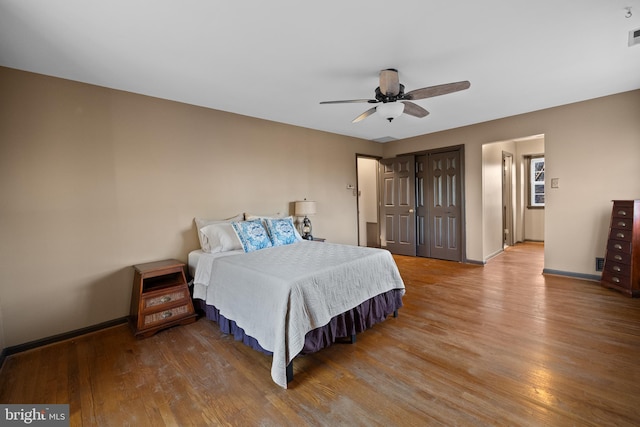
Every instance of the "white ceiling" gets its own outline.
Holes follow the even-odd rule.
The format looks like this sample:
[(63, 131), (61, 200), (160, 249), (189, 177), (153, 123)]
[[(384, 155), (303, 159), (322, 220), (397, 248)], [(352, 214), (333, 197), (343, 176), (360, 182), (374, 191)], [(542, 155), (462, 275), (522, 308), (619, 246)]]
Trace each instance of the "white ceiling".
[[(295, 0), (248, 1), (176, 0), (0, 0), (0, 65), (314, 129), (366, 139), (405, 138), (640, 88), (640, 46), (628, 47), (628, 31), (640, 28), (640, 0), (460, 0), (456, 1), (416, 0), (354, 0), (303, 2)], [(372, 106), (368, 104), (319, 105), (319, 101), (374, 97), (380, 69), (397, 68), (406, 90), (469, 79), (471, 89), (415, 102), (432, 113), (421, 119), (404, 115), (390, 123), (375, 115), (353, 125), (351, 120)], [(625, 18), (626, 7), (631, 5), (633, 17)]]

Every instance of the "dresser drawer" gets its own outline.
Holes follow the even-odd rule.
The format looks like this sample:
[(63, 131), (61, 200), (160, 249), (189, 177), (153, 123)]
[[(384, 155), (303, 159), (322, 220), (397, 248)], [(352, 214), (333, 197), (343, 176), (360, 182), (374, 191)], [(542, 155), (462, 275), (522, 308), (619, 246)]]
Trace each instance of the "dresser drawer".
[(184, 305), (152, 313), (146, 314), (143, 317), (143, 326), (148, 327), (167, 322), (174, 320), (192, 313), (191, 307), (188, 303)]
[(615, 275), (627, 276), (631, 276), (631, 268), (630, 264), (626, 264), (618, 262), (608, 260), (605, 264), (605, 269)]
[(631, 253), (631, 246), (632, 246), (630, 241), (616, 240), (610, 240), (607, 245), (607, 253), (610, 254), (622, 253), (629, 254)]
[(632, 219), (634, 215), (633, 213), (634, 207), (634, 203), (630, 201), (631, 202), (616, 202), (613, 207), (612, 216), (614, 218), (628, 218)]
[(611, 228), (614, 229), (626, 230), (631, 231), (633, 227), (633, 218), (624, 218), (620, 217), (622, 218), (612, 218), (611, 223)]
[(616, 274), (612, 272), (608, 271), (604, 271), (602, 277), (602, 281), (617, 286), (628, 288), (631, 284), (631, 279), (629, 275)]
[(627, 253), (619, 252), (620, 253), (615, 253), (612, 251), (608, 251), (605, 263), (606, 264), (612, 261), (618, 263), (627, 264), (631, 264), (631, 254)]
[(609, 236), (609, 240), (619, 240), (626, 241), (630, 242), (632, 238), (632, 230), (630, 229), (615, 229), (611, 228), (610, 231)]
[(169, 289), (160, 294), (155, 293), (154, 295), (143, 295), (142, 308), (145, 312), (152, 308), (155, 311), (165, 305), (175, 305), (177, 302), (186, 300), (189, 297), (188, 290), (184, 288), (178, 289)]

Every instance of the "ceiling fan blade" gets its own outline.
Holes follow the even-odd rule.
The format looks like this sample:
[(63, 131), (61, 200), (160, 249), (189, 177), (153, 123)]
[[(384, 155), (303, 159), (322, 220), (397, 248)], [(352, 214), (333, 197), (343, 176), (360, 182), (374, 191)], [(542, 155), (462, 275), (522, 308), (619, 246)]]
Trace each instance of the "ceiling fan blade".
[(398, 95), (400, 87), (399, 81), (398, 70), (393, 69), (380, 70), (380, 90), (383, 95), (392, 96)]
[(469, 81), (461, 81), (458, 82), (434, 86), (413, 90), (409, 92), (404, 95), (403, 99), (410, 100), (415, 100), (433, 97), (447, 94), (467, 89), (471, 86)]
[(403, 113), (416, 117), (421, 118), (426, 117), (429, 113), (427, 110), (420, 106), (412, 102), (407, 101), (403, 101), (401, 102), (405, 105)]
[(377, 103), (378, 101), (374, 99), (354, 99), (352, 100), (345, 100), (327, 101), (323, 101), (319, 103), (321, 104), (332, 104), (353, 103)]
[(374, 107), (366, 111), (357, 117), (353, 120), (352, 119), (352, 123), (356, 123), (361, 121), (376, 112), (376, 107)]

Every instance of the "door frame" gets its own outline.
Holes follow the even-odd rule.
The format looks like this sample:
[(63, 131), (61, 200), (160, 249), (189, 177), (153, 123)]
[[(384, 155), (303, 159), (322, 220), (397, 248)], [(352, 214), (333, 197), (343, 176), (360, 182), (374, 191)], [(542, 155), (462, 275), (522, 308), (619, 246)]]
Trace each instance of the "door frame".
[[(502, 154), (502, 225), (503, 223), (502, 238), (503, 246), (512, 246), (516, 243), (515, 234), (515, 193), (514, 170), (515, 165), (513, 154), (503, 150)], [(510, 159), (509, 165), (505, 162)], [(509, 170), (506, 169), (508, 165)]]

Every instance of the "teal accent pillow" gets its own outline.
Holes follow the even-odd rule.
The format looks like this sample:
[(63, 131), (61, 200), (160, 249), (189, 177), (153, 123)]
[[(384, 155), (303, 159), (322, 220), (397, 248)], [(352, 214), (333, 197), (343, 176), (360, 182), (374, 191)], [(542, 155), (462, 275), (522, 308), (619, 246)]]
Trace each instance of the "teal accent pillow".
[(260, 219), (256, 220), (237, 222), (232, 222), (232, 226), (241, 242), (244, 252), (249, 252), (273, 246), (268, 234)]
[(297, 233), (291, 217), (290, 217), (280, 219), (266, 218), (265, 221), (270, 238), (273, 246), (278, 246), (290, 244), (302, 240), (299, 234)]

